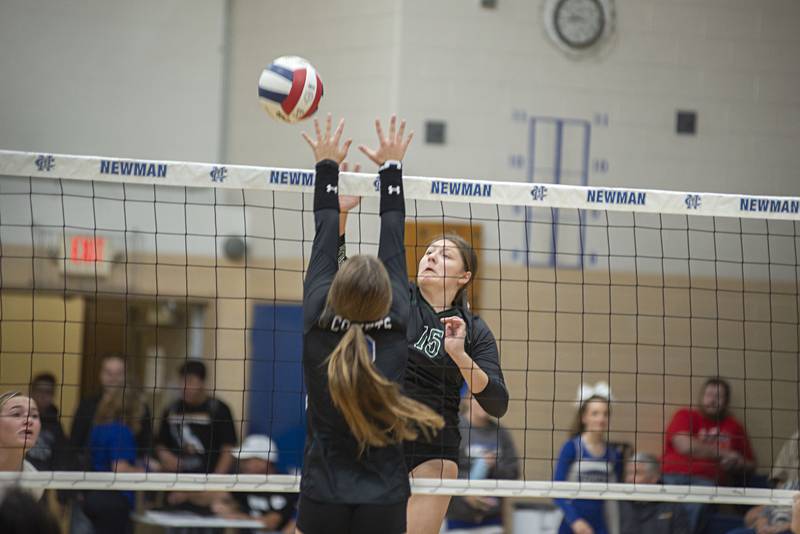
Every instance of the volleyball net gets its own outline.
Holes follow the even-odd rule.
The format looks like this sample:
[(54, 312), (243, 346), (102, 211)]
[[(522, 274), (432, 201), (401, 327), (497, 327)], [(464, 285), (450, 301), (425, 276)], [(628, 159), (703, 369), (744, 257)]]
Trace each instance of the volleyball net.
[[(677, 410), (699, 405), (702, 384), (709, 377), (723, 377), (731, 386), (730, 411), (745, 427), (763, 479), (778, 466), (778, 453), (798, 428), (800, 321), (798, 279), (800, 199), (410, 176), (405, 177), (407, 258), (411, 276), (430, 239), (450, 230), (464, 236), (476, 249), (481, 264), (469, 298), (472, 309), (488, 322), (497, 340), (511, 403), (499, 424), (511, 434), (519, 477), (515, 480), (414, 480), (414, 492), (465, 495), (663, 500), (773, 504), (791, 502), (791, 492), (773, 489), (553, 481), (555, 464), (576, 415), (579, 388), (607, 384), (611, 392), (608, 441), (628, 450), (663, 456), (666, 429)], [(27, 391), (34, 375), (51, 372), (57, 379), (55, 403), (68, 433), (80, 398), (100, 391), (98, 373), (103, 355), (122, 354), (127, 362), (125, 393), (148, 405), (153, 429), (148, 448), (157, 446), (163, 410), (185, 390), (176, 370), (188, 360), (200, 360), (208, 367), (207, 393), (231, 406), (238, 441), (251, 434), (267, 434), (278, 444), (281, 475), (166, 473), (113, 473), (55, 470), (22, 475), (24, 485), (61, 489), (297, 491), (303, 447), (305, 398), (300, 361), (302, 280), (313, 237), (313, 170), (155, 161), (0, 151), (0, 318), (1, 322), (0, 389)], [(339, 192), (364, 198), (350, 214), (347, 230), (348, 253), (376, 253), (379, 227), (377, 175), (342, 173)], [(728, 481), (746, 487), (750, 479)]]

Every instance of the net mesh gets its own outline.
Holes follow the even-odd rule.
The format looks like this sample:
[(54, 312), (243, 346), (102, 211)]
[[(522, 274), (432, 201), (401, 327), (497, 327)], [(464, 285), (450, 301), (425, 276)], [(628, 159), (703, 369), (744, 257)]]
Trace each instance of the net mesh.
[[(574, 420), (580, 387), (608, 383), (612, 397), (608, 441), (661, 457), (665, 451), (665, 431), (677, 409), (700, 405), (700, 388), (707, 377), (721, 376), (731, 384), (730, 412), (745, 426), (763, 478), (778, 466), (797, 473), (797, 463), (778, 465), (778, 452), (798, 429), (798, 350), (800, 335), (798, 276), (799, 199), (407, 177), (407, 255), (411, 273), (430, 238), (449, 230), (465, 235), (477, 250), (481, 267), (470, 297), (471, 307), (492, 327), (510, 395), (509, 412), (499, 421), (513, 441), (519, 480), (414, 480), (414, 491), (429, 493), (766, 503), (789, 502), (788, 491), (724, 486), (709, 487), (553, 482), (556, 461)], [(146, 403), (152, 432), (142, 445), (149, 451), (160, 443), (162, 412), (185, 391), (175, 372), (187, 360), (201, 359), (208, 366), (208, 392), (231, 407), (236, 435), (267, 434), (277, 441), (281, 470), (294, 474), (302, 459), (305, 405), (300, 363), (302, 279), (314, 232), (312, 206), (313, 173), (303, 170), (130, 160), (0, 151), (0, 284), (2, 332), (0, 388), (27, 390), (33, 375), (47, 371), (57, 376), (56, 402), (64, 428), (74, 428), (79, 400), (98, 391), (100, 359), (111, 352), (126, 355), (125, 397)], [(24, 484), (52, 488), (298, 490), (298, 475), (236, 475), (68, 472), (54, 464), (50, 469), (24, 475)], [(345, 174), (340, 191), (365, 198), (351, 214), (347, 230), (348, 253), (376, 253), (378, 236), (376, 176)], [(751, 484), (743, 475), (725, 482), (739, 486)], [(213, 473), (212, 459), (199, 470)]]

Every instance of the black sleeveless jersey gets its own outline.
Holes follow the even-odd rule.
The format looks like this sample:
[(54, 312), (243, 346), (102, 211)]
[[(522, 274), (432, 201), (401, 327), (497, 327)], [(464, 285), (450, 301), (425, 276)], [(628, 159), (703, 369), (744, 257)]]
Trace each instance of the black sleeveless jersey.
[(409, 354), (404, 386), (406, 394), (430, 407), (443, 416), (448, 427), (457, 427), (460, 393), (464, 380), (460, 369), (444, 350), (444, 328), (440, 319), (451, 316), (459, 316), (465, 321), (467, 329), (465, 349), (472, 359), (489, 377), (489, 383), (483, 391), (476, 394), (477, 400), (490, 415), (500, 417), (505, 413), (508, 403), (508, 395), (499, 361), (497, 344), (489, 327), (481, 318), (458, 306), (437, 313), (424, 298), (416, 284), (410, 283), (410, 311), (407, 332)]
[[(404, 501), (411, 494), (401, 444), (379, 448), (370, 447), (359, 457), (358, 445), (341, 413), (336, 409), (330, 396), (327, 379), (327, 359), (349, 326), (348, 322), (325, 309), (328, 291), (338, 268), (338, 168), (334, 161), (324, 161), (317, 164), (314, 205), (316, 233), (304, 286), (303, 312), (304, 316), (303, 366), (305, 383), (308, 392), (307, 431), (300, 492), (319, 502), (342, 504), (390, 504)], [(399, 169), (388, 169), (381, 172), (381, 224), (378, 256), (384, 264), (391, 278), (393, 299), (389, 314), (371, 324), (363, 325), (365, 333), (372, 341), (375, 366), (390, 380), (402, 384), (407, 360), (406, 327), (409, 310), (408, 278), (404, 250), (404, 197), (402, 193), (402, 175)]]

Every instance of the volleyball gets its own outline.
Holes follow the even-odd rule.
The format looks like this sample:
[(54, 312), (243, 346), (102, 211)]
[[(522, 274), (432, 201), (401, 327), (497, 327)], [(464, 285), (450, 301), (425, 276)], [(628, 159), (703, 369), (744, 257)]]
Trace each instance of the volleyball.
[(306, 59), (296, 56), (284, 56), (276, 59), (265, 68), (260, 75), (258, 91), (260, 102), (269, 115), (279, 120), (289, 123), (293, 123), (310, 117), (317, 109), (323, 93), (323, 85), (315, 68)]

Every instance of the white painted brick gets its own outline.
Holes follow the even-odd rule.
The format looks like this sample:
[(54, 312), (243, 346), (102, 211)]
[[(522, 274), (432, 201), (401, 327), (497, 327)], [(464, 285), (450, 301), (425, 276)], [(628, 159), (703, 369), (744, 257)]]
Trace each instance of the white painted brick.
[(513, 23), (509, 23), (502, 31), (502, 38), (495, 41), (494, 45), (490, 48), (481, 48), (485, 51), (490, 50), (495, 54), (495, 60), (502, 57), (510, 57), (522, 55), (529, 59), (541, 55), (541, 49), (546, 47), (552, 51), (553, 47), (550, 43), (545, 41), (543, 34), (543, 30), (530, 24), (525, 24), (515, 20)]
[(675, 134), (671, 130), (657, 131), (640, 131), (624, 145), (625, 149), (634, 149), (636, 153), (647, 154), (664, 159), (673, 158), (677, 161), (681, 161), (697, 163), (709, 162), (718, 163), (723, 160), (726, 164), (743, 164), (749, 161), (754, 155), (752, 142), (749, 136), (737, 136), (733, 135), (723, 136), (680, 136)]
[(682, 65), (688, 65), (719, 69), (728, 67), (733, 63), (734, 57), (734, 41), (730, 40), (716, 39), (707, 39), (695, 37), (687, 37), (676, 40), (677, 58), (677, 62)]
[(781, 134), (796, 135), (800, 134), (800, 105), (792, 105), (794, 106), (781, 107), (777, 120), (777, 125), (774, 133)]
[(664, 66), (662, 67), (656, 67), (640, 68), (636, 70), (642, 78), (648, 91), (654, 94), (658, 94), (676, 96), (690, 96), (697, 95), (700, 90), (701, 84), (701, 71), (695, 68), (676, 66), (670, 67)]
[(734, 45), (734, 63), (735, 67), (759, 71), (788, 72), (800, 73), (800, 43), (772, 42), (759, 43), (737, 42)]
[(671, 0), (671, 3), (677, 6), (691, 5), (694, 6), (701, 2), (704, 7), (715, 8), (721, 8), (729, 10), (733, 10), (756, 11), (760, 2), (752, 0), (703, 0), (699, 3), (698, 0)]
[(759, 135), (754, 138), (755, 154), (756, 160), (764, 162), (768, 162), (771, 166), (776, 166), (783, 169), (796, 169), (800, 168), (800, 140), (800, 136)]
[[(690, 177), (690, 183), (685, 185), (690, 190), (727, 193), (764, 194), (758, 182), (761, 169), (752, 162), (739, 163), (735, 165), (729, 165), (724, 160), (715, 162), (701, 162), (695, 165), (692, 170), (694, 175)], [(696, 182), (693, 186), (691, 181)]]
[(616, 5), (616, 15), (617, 29), (622, 35), (627, 35), (631, 32), (642, 34), (646, 34), (652, 30), (655, 11), (655, 2), (648, 0), (617, 0)]
[[(616, 42), (612, 55), (614, 62), (626, 63), (665, 64), (674, 64), (678, 62), (679, 58), (678, 48), (679, 42), (670, 36), (651, 34), (638, 34), (633, 33), (620, 35)], [(635, 69), (635, 64), (630, 66)]]
[(737, 100), (743, 100), (749, 102), (754, 102), (756, 95), (756, 76), (750, 73), (744, 72), (713, 70), (709, 70), (702, 71), (701, 93), (703, 96), (716, 99)]
[(767, 134), (789, 136), (797, 136), (800, 132), (800, 106), (796, 105), (764, 104), (760, 104), (752, 106), (731, 106), (731, 132), (748, 133), (759, 135)]
[[(698, 112), (697, 121), (698, 135), (703, 137), (703, 138), (729, 134), (730, 118), (731, 108), (737, 104), (732, 104), (725, 100), (710, 98), (702, 101), (698, 101), (694, 103), (690, 102), (677, 106), (676, 110), (692, 110)], [(676, 117), (672, 117), (672, 127), (674, 132)]]
[(798, 181), (796, 172), (777, 166), (764, 166), (748, 178), (753, 181), (753, 188), (757, 194), (783, 196), (800, 196), (800, 181)]
[(404, 21), (403, 28), (403, 34), (404, 46), (425, 47), (453, 46), (458, 39), (456, 25), (451, 25), (443, 26), (439, 24), (437, 19), (423, 19), (411, 21)]
[(721, 162), (726, 166), (747, 164), (755, 155), (751, 135), (733, 135), (729, 134), (697, 139), (693, 144), (691, 138), (684, 137), (680, 139), (690, 147), (683, 153), (698, 161), (703, 161), (711, 163), (718, 167)]
[(565, 64), (554, 70), (554, 85), (573, 88), (585, 88), (595, 91), (618, 91), (635, 90), (643, 86), (644, 81), (635, 71), (614, 66), (601, 67), (596, 65)]
[(783, 112), (783, 108), (779, 106), (766, 104), (759, 104), (757, 105), (732, 105), (729, 118), (729, 128), (732, 133), (762, 133), (775, 132), (778, 127), (778, 118)]
[(706, 35), (713, 38), (734, 39), (745, 41), (754, 41), (758, 39), (760, 28), (760, 17), (757, 9), (741, 10), (733, 10), (725, 6), (719, 6), (717, 7), (707, 7), (706, 14)]
[(660, 98), (655, 98), (642, 95), (624, 98), (624, 105), (619, 106), (618, 111), (611, 118), (613, 128), (622, 127), (644, 127), (663, 128), (674, 123), (675, 105)]
[(784, 13), (764, 12), (761, 29), (761, 39), (764, 41), (781, 41), (796, 42), (800, 41), (800, 32), (798, 32), (798, 24), (800, 21), (800, 9)]
[(800, 104), (800, 74), (781, 74), (761, 73), (757, 79), (757, 102), (773, 103)]
[(654, 32), (662, 34), (667, 34), (675, 37), (690, 36), (706, 36), (706, 20), (707, 10), (700, 6), (695, 4), (685, 5), (687, 4), (675, 5), (665, 2), (658, 2), (655, 6), (655, 11), (653, 19), (653, 24)]

